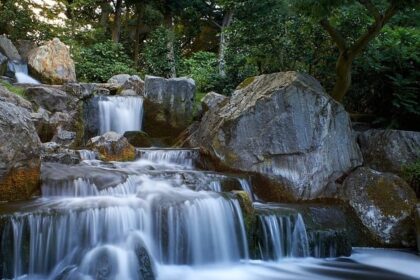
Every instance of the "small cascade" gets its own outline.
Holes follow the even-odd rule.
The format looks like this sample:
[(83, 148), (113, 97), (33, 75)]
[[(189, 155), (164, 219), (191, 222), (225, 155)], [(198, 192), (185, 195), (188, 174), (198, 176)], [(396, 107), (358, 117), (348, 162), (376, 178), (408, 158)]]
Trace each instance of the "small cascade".
[(123, 133), (127, 131), (139, 131), (142, 129), (143, 107), (143, 99), (139, 96), (100, 96), (98, 101), (99, 113), (99, 131), (100, 135), (110, 131), (113, 131), (119, 133)]
[(39, 84), (41, 83), (30, 76), (29, 77), (28, 70), (28, 65), (25, 63), (17, 61), (12, 61), (8, 62), (8, 70), (14, 74), (18, 83), (31, 84)]
[(272, 214), (264, 215), (258, 215), (259, 238), (257, 252), (263, 260), (278, 260), (287, 257), (307, 257), (310, 255), (308, 238), (304, 222), (300, 214), (288, 214), (284, 215)]
[(138, 149), (138, 154), (141, 159), (149, 160), (158, 163), (171, 163), (181, 165), (184, 167), (192, 168), (195, 167), (195, 163), (199, 157), (199, 149), (159, 149), (151, 148), (149, 149)]
[(97, 159), (97, 155), (94, 151), (86, 150), (79, 150), (78, 153), (79, 151), (79, 155), (81, 159), (82, 160), (93, 160)]

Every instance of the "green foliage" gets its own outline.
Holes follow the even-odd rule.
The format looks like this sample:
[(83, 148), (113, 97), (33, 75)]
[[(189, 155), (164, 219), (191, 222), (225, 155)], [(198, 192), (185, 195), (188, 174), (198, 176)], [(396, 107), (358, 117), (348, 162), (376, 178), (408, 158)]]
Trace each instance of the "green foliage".
[(414, 162), (414, 163), (403, 166), (402, 171), (402, 175), (405, 180), (413, 187), (419, 197), (420, 193), (420, 160), (418, 160)]
[(0, 84), (6, 88), (9, 91), (21, 97), (26, 98), (25, 94), (25, 90), (24, 88), (15, 86), (7, 82), (0, 81)]
[(89, 82), (106, 82), (111, 76), (122, 73), (131, 74), (136, 74), (136, 71), (132, 67), (132, 63), (121, 44), (116, 44), (110, 41), (95, 44), (89, 47), (74, 48), (73, 53), (76, 65), (77, 76), (79, 80)]
[(208, 92), (215, 89), (219, 81), (218, 65), (218, 61), (216, 53), (206, 52), (196, 52), (190, 57), (182, 60), (182, 68), (181, 75), (188, 76), (195, 80), (198, 92)]
[(143, 59), (144, 66), (144, 71), (149, 74), (158, 76), (169, 77), (171, 70), (171, 66), (170, 61), (168, 57), (169, 48), (168, 46), (171, 39), (173, 41), (175, 50), (175, 65), (178, 69), (180, 55), (178, 45), (175, 34), (163, 26), (160, 26), (150, 34), (150, 37), (146, 40), (144, 48)]
[(354, 73), (354, 85), (346, 101), (347, 107), (355, 111), (366, 113), (375, 114), (377, 125), (386, 126), (392, 128), (416, 129), (420, 120), (420, 73), (418, 70), (420, 66), (420, 56), (418, 52), (420, 45), (420, 32), (418, 28), (408, 27), (389, 27), (375, 40), (372, 43), (363, 56), (356, 61), (353, 69)]

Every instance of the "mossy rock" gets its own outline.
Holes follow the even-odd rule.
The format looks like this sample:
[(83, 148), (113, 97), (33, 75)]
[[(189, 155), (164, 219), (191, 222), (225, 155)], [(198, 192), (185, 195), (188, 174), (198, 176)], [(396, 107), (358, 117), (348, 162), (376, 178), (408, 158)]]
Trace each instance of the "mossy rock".
[(103, 135), (95, 137), (90, 139), (87, 145), (87, 147), (99, 153), (100, 159), (106, 161), (129, 161), (134, 160), (136, 156), (136, 152), (134, 147), (130, 144), (126, 138), (121, 135), (114, 132), (108, 132)]
[(129, 143), (135, 147), (150, 147), (152, 146), (152, 142), (148, 134), (144, 132), (140, 131), (128, 131), (124, 133), (124, 137), (128, 140)]
[(350, 205), (363, 224), (372, 234), (382, 246), (397, 247), (415, 247), (413, 210), (416, 202), (416, 196), (414, 192), (407, 183), (395, 174), (387, 173), (382, 173), (366, 167), (360, 167), (346, 178), (341, 195), (342, 199), (348, 201)]
[(12, 169), (7, 175), (3, 176), (0, 182), (0, 201), (12, 201), (29, 199), (32, 196), (40, 193), (40, 166), (36, 166), (32, 168), (22, 168)]

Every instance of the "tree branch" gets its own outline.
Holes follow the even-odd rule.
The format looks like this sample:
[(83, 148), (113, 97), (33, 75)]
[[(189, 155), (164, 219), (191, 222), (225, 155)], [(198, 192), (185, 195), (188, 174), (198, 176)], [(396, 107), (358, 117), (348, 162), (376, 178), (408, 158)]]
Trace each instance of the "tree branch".
[(372, 25), (370, 25), (364, 35), (361, 36), (354, 44), (350, 49), (349, 54), (350, 55), (354, 57), (358, 55), (368, 44), (371, 40), (377, 36), (385, 24), (397, 13), (398, 9), (397, 4), (393, 3), (392, 3), (385, 12), (384, 14), (379, 21), (375, 21)]
[(358, 0), (358, 2), (364, 6), (372, 15), (374, 17), (375, 21), (380, 21), (382, 18), (382, 16), (380, 12), (374, 4), (369, 0)]
[(328, 32), (332, 39), (335, 43), (341, 52), (344, 52), (347, 48), (346, 43), (344, 39), (340, 33), (334, 28), (326, 18), (325, 18), (320, 21), (321, 26)]

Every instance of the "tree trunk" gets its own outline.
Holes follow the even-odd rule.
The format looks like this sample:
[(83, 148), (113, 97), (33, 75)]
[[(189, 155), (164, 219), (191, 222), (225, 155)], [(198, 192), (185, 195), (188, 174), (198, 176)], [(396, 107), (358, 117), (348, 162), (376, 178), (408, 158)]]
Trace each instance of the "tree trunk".
[(222, 78), (226, 77), (226, 71), (225, 69), (226, 65), (225, 56), (227, 44), (227, 40), (225, 31), (230, 25), (233, 18), (233, 11), (228, 11), (224, 16), (222, 26), (221, 24), (221, 29), (219, 47), (219, 74)]
[(336, 101), (341, 102), (346, 94), (350, 88), (351, 84), (351, 73), (353, 58), (348, 56), (347, 51), (341, 53), (337, 61), (336, 68), (336, 82), (332, 94), (332, 96)]
[(118, 43), (120, 38), (121, 22), (122, 3), (122, 0), (117, 0), (116, 2), (114, 16), (114, 25), (112, 35), (112, 40), (114, 43)]
[(101, 4), (101, 13), (100, 24), (106, 34), (108, 28), (108, 24), (110, 11), (110, 7), (108, 2), (107, 0), (103, 0)]
[(170, 69), (169, 77), (174, 79), (177, 75), (176, 66), (176, 62), (174, 44), (175, 35), (174, 32), (174, 19), (171, 12), (170, 12), (165, 16), (166, 25), (168, 29), (170, 34), (169, 35), (167, 46), (168, 52), (167, 57)]

